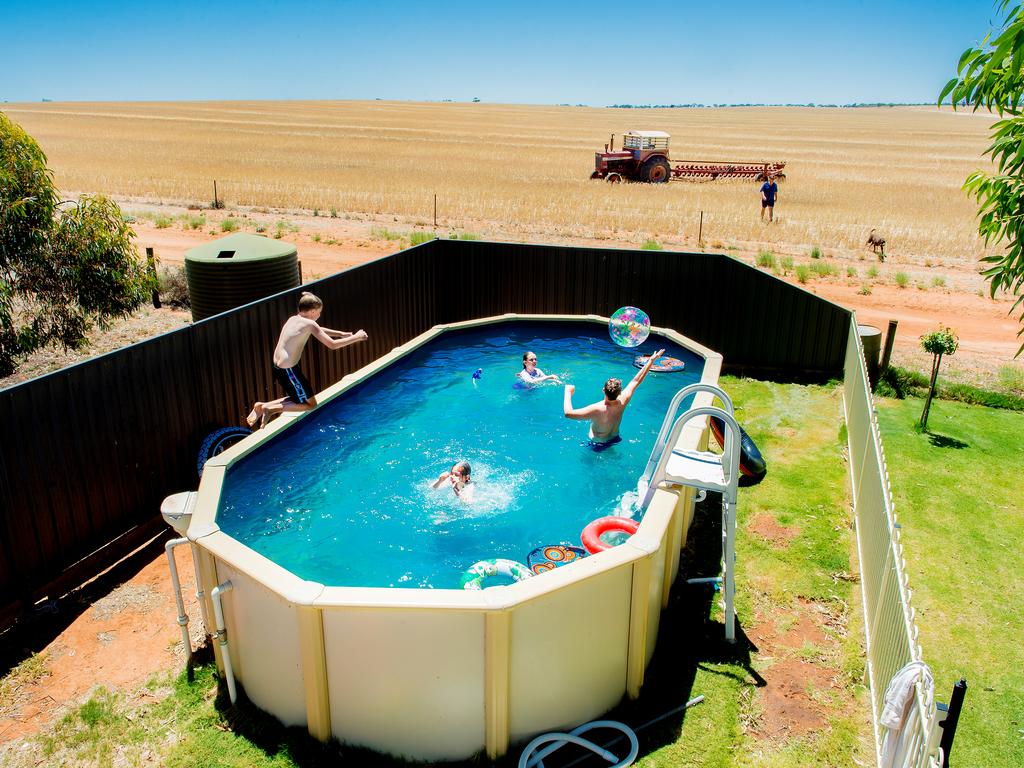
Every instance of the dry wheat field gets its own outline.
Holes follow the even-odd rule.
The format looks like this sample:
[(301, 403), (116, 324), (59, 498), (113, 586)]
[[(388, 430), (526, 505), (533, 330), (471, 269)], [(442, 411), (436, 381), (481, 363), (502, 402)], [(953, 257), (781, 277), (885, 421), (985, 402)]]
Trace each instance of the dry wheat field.
[[(817, 246), (827, 255), (863, 251), (867, 232), (874, 227), (887, 233), (889, 253), (903, 265), (968, 267), (985, 252), (975, 230), (975, 205), (959, 189), (968, 172), (990, 166), (983, 156), (992, 116), (926, 108), (834, 108), (621, 109), (449, 103), (255, 102), (9, 104), (0, 107), (41, 142), (62, 189), (185, 204), (209, 203), (214, 179), (229, 204), (395, 216), (413, 226), (432, 226), (435, 193), (440, 226), (460, 227), (513, 239), (549, 239), (557, 236), (642, 243), (649, 237), (669, 246), (694, 245), (703, 210), (703, 243), (712, 248), (787, 247), (795, 252)], [(630, 128), (670, 131), (674, 159), (786, 160), (788, 178), (781, 186), (776, 225), (760, 223), (757, 184), (739, 181), (612, 185), (588, 179), (595, 150)]]

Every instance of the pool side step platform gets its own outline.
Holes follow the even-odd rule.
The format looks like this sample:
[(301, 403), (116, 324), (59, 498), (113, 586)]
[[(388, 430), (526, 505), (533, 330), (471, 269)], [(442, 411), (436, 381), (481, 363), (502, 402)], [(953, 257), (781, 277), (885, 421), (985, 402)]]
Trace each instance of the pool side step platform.
[(665, 479), (669, 482), (696, 486), (705, 490), (724, 490), (728, 485), (725, 475), (725, 471), (720, 456), (710, 452), (673, 450), (665, 468)]
[(197, 493), (193, 490), (170, 495), (164, 499), (161, 504), (160, 511), (163, 518), (180, 536), (185, 536), (188, 529), (196, 501)]

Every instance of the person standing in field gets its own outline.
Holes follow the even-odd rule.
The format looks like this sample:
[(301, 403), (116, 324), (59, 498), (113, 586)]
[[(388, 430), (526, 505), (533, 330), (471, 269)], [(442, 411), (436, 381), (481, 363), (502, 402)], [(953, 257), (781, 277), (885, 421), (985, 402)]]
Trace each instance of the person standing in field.
[(285, 397), (267, 402), (256, 401), (245, 420), (252, 429), (258, 423), (262, 427), (266, 420), (283, 412), (312, 411), (317, 405), (316, 398), (307, 378), (298, 366), (306, 341), (312, 336), (330, 349), (337, 349), (368, 339), (366, 331), (346, 332), (324, 328), (317, 323), (323, 308), (323, 302), (311, 292), (302, 292), (298, 305), (298, 313), (287, 320), (283, 327), (273, 355), (272, 373), (274, 378), (286, 393)]
[(773, 222), (773, 209), (778, 196), (778, 186), (773, 175), (766, 175), (766, 179), (760, 189), (761, 197), (761, 220), (764, 221), (765, 210), (767, 210), (769, 223)]

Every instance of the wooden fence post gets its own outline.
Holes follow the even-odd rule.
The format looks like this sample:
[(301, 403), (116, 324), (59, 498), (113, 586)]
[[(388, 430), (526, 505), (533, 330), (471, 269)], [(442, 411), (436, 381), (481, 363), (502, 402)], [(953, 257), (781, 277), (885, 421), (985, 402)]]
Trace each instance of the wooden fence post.
[(881, 363), (879, 369), (880, 373), (884, 372), (889, 366), (891, 356), (894, 344), (898, 321), (894, 320), (890, 320), (888, 326)]
[(159, 286), (157, 272), (157, 266), (153, 247), (146, 247), (145, 251), (148, 265), (153, 280), (152, 299), (153, 308), (157, 309), (161, 309), (161, 301), (159, 291)]

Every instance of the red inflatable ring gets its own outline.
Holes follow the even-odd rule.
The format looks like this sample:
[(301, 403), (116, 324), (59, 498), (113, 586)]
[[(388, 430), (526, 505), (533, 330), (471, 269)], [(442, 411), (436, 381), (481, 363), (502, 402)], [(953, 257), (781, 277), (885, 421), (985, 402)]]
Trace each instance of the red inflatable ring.
[(629, 518), (614, 516), (608, 516), (591, 521), (584, 529), (581, 535), (582, 545), (592, 554), (609, 549), (613, 546), (605, 542), (601, 538), (602, 534), (612, 531), (620, 531), (632, 535), (636, 533), (640, 524), (635, 520)]

